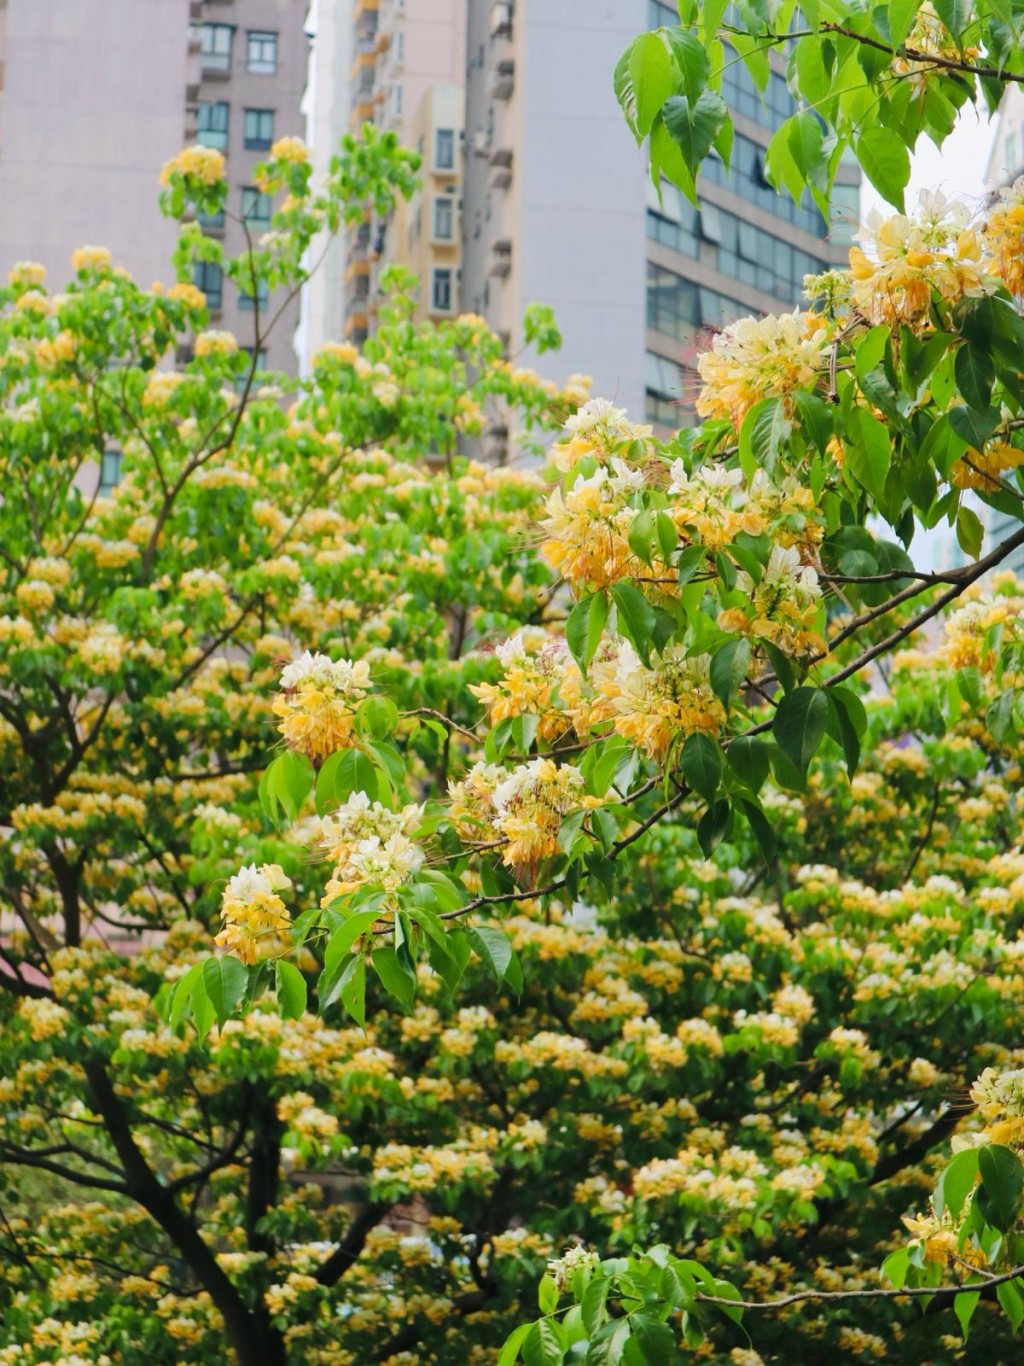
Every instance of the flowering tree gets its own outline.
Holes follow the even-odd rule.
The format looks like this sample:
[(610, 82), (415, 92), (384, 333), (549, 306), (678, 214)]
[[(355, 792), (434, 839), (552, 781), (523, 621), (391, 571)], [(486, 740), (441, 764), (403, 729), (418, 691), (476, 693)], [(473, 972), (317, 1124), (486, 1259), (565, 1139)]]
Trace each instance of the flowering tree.
[[(280, 377), (257, 376), (232, 339), (201, 330), (181, 376), (158, 364), (179, 337), (207, 320), (188, 283), (147, 295), (93, 251), (65, 296), (47, 297), (31, 267), (14, 272), (3, 406), (9, 519), (1, 737), (17, 786), (8, 805), (2, 1159), (42, 1185), (4, 1196), (6, 1354), (11, 1361), (753, 1362), (890, 1356), (944, 1364), (959, 1359), (950, 1317), (999, 1360), (1023, 1309), (1019, 1220), (1024, 1146), (1018, 1022), (1023, 896), (1017, 813), (1021, 588), (980, 581), (1024, 541), (1022, 532), (956, 571), (916, 569), (914, 533), (946, 518), (975, 557), (981, 548), (976, 498), (1020, 518), (1021, 195), (1012, 194), (981, 222), (930, 199), (917, 217), (876, 224), (849, 271), (812, 282), (804, 315), (744, 322), (719, 337), (700, 363), (702, 425), (665, 442), (573, 383), (560, 395), (502, 361), (498, 344), (477, 319), (416, 331), (400, 294), (363, 354), (329, 346), (286, 409)], [(320, 229), (407, 184), (408, 166), (385, 141), (349, 145), (325, 189), (313, 189), (300, 146), (274, 152), (261, 180), (286, 196), (269, 239), (224, 265), (253, 298), (303, 279), (303, 252)], [(571, 411), (547, 477), (467, 464), (456, 451), (494, 397), (538, 421), (559, 396)], [(666, 58), (629, 58), (622, 94), (641, 136), (664, 106), (681, 99), (693, 117), (713, 78), (719, 16), (696, 21), (709, 67), (696, 86), (688, 27), (654, 36)], [(194, 149), (166, 173), (170, 213), (221, 204), (220, 168)], [(78, 469), (113, 443), (127, 476), (112, 495), (85, 498)], [(187, 224), (178, 268), (220, 249)], [(684, 154), (681, 104), (660, 116)], [(827, 137), (851, 133), (864, 111), (832, 117)], [(763, 15), (748, 48), (780, 45)]]

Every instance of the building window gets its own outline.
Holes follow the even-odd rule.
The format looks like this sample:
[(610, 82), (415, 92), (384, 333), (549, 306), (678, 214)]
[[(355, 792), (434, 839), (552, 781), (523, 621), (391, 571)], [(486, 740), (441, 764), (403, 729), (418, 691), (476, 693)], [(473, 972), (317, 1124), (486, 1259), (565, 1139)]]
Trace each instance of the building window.
[(265, 313), (269, 300), (269, 288), (266, 280), (259, 280), (257, 284), (257, 292), (255, 297), (240, 290), (238, 304), (240, 311), (254, 311), (258, 303), (260, 311)]
[[(251, 346), (243, 346), (239, 349), (247, 356), (247, 362), (243, 371), (235, 380), (236, 391), (240, 394), (244, 392), (249, 380), (250, 374), (253, 370), (253, 361), (254, 351)], [(266, 369), (267, 352), (265, 347), (260, 347), (255, 353), (255, 371), (254, 380), (258, 378), (259, 372)]]
[(241, 212), (243, 220), (249, 225), (262, 228), (269, 226), (271, 218), (271, 201), (270, 196), (254, 187), (241, 187)]
[(454, 233), (454, 203), (451, 196), (439, 196), (434, 198), (433, 205), (433, 237), (439, 241), (449, 241), (453, 239)]
[(206, 303), (209, 310), (216, 312), (222, 308), (223, 286), (223, 273), (220, 265), (212, 262), (199, 261), (195, 263), (194, 274), (194, 284), (202, 291), (206, 298)]
[(434, 312), (452, 312), (452, 270), (445, 268), (435, 268), (432, 273), (431, 307)]
[(208, 24), (200, 26), (200, 66), (205, 71), (229, 72), (231, 67), (234, 30), (232, 25)]
[(102, 455), (100, 471), (99, 489), (101, 493), (108, 493), (120, 482), (122, 455), (120, 451), (114, 450), (106, 450)]
[(401, 84), (395, 84), (390, 87), (392, 115), (396, 120), (402, 116), (403, 108), (403, 88)]
[(223, 151), (228, 147), (228, 131), (229, 105), (226, 101), (199, 103), (198, 110), (197, 142), (201, 145)]
[(860, 186), (838, 183), (833, 186), (830, 203), (831, 215), (831, 240), (833, 244), (847, 246), (852, 244), (859, 226), (860, 198)]
[(251, 72), (261, 74), (274, 74), (277, 70), (277, 56), (278, 36), (277, 32), (257, 31), (249, 31), (247, 35), (247, 69)]
[(394, 60), (396, 64), (401, 64), (404, 60), (404, 30), (399, 29), (394, 35), (392, 48)]
[(201, 228), (207, 232), (222, 232), (225, 226), (225, 210), (221, 208), (212, 213), (198, 212), (197, 220)]
[(246, 150), (269, 150), (274, 140), (275, 111), (260, 109), (245, 109), (244, 114), (244, 146)]
[(437, 129), (435, 133), (435, 169), (442, 170), (454, 170), (455, 133), (453, 129)]
[(1016, 168), (1016, 139), (1015, 132), (1011, 130), (1006, 136), (1004, 144), (1005, 166), (1005, 170), (1008, 174), (1012, 175)]

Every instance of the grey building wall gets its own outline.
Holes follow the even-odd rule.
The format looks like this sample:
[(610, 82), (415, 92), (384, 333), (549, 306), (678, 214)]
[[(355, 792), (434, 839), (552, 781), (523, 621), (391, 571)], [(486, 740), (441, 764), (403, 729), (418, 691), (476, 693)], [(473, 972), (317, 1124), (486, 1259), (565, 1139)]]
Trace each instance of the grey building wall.
[[(594, 392), (614, 399), (639, 419), (644, 405), (644, 160), (625, 124), (614, 97), (611, 74), (624, 47), (645, 26), (645, 0), (515, 0), (509, 33), (495, 32), (492, 0), (469, 0), (467, 52), (466, 161), (463, 225), (462, 304), (508, 335), (509, 354), (527, 364), (534, 360), (522, 345), (522, 312), (533, 301), (552, 305), (564, 337), (563, 351), (536, 359), (537, 369), (555, 379), (580, 370), (594, 376)], [(493, 93), (507, 88), (508, 63), (513, 65), (509, 95)]]
[(142, 285), (168, 278), (175, 229), (161, 217), (157, 204), (159, 168), (184, 145), (190, 0), (9, 0), (0, 11), (0, 273), (20, 259), (40, 260), (49, 270), (51, 287), (60, 288), (69, 277), (71, 252), (82, 244), (105, 245)]
[[(246, 249), (246, 233), (241, 221), (244, 190), (253, 188), (253, 166), (267, 156), (266, 148), (246, 145), (246, 110), (259, 110), (272, 113), (272, 139), (288, 136), (304, 137), (306, 131), (302, 103), (307, 77), (309, 42), (304, 28), (309, 0), (203, 0), (197, 24), (231, 27), (232, 37), (228, 62), (200, 54), (200, 82), (197, 109), (206, 104), (228, 105), (226, 153), (229, 190), (224, 227), (211, 230), (223, 238), (226, 253), (233, 257)], [(268, 337), (260, 339), (267, 367), (295, 372), (297, 365), (294, 338), (300, 307), (297, 295), (285, 306)], [(254, 313), (236, 287), (224, 279), (214, 325), (235, 333), (241, 346), (251, 347), (255, 344)], [(251, 33), (276, 34), (276, 60), (273, 70), (251, 70), (248, 39)], [(287, 290), (273, 292), (261, 309), (261, 332), (286, 301)], [(254, 220), (247, 224), (255, 241), (270, 225)]]

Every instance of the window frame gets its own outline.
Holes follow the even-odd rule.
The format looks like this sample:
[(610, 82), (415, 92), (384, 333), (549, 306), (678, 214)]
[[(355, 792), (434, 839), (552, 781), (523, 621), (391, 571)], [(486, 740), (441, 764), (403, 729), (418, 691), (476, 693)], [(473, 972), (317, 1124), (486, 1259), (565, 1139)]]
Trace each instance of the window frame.
[[(205, 295), (207, 308), (211, 313), (220, 312), (223, 307), (223, 287), (224, 273), (222, 267), (217, 262), (196, 261), (193, 270), (193, 282), (196, 286)], [(215, 287), (211, 287), (207, 282), (207, 271), (216, 278)]]
[[(259, 108), (245, 107), (243, 111), (243, 146), (245, 150), (264, 151), (269, 151), (274, 141), (276, 118), (276, 110)], [(261, 121), (264, 117), (268, 117), (270, 122), (270, 132), (267, 138), (252, 136), (248, 130), (251, 115)]]
[[(272, 201), (271, 196), (253, 185), (245, 185), (240, 187), (240, 216), (247, 225), (262, 228), (269, 228), (272, 218)], [(255, 204), (266, 209), (265, 215), (255, 214), (247, 205)]]
[[(276, 74), (279, 66), (279, 31), (257, 29), (246, 31), (246, 70), (253, 74)], [(268, 43), (272, 46), (272, 59), (265, 56), (254, 56), (254, 44), (261, 48)]]
[[(431, 271), (431, 312), (449, 314), (454, 312), (454, 270), (450, 267), (433, 267)], [(447, 302), (443, 305), (438, 302), (438, 287), (442, 277), (446, 277)]]
[[(454, 128), (435, 128), (434, 133), (434, 169), (440, 171), (446, 171), (455, 172), (455, 155), (456, 133)], [(450, 159), (442, 159), (441, 152), (442, 145), (450, 146)], [(443, 145), (441, 139), (446, 139)]]
[[(197, 107), (197, 144), (225, 152), (228, 148), (230, 121), (230, 103), (225, 100), (202, 100)], [(205, 110), (214, 111), (223, 111), (223, 128), (214, 127), (203, 129), (202, 124), (202, 115)], [(209, 140), (211, 134), (215, 140)]]
[[(235, 25), (212, 22), (204, 22), (200, 27), (200, 68), (207, 73), (212, 71), (229, 73), (233, 64)], [(227, 34), (226, 50), (219, 49), (216, 37)], [(207, 34), (211, 39), (210, 45), (206, 46)]]
[[(455, 240), (456, 217), (455, 196), (450, 193), (433, 195), (432, 214), (432, 239), (437, 242), (449, 243)], [(447, 232), (441, 232), (439, 224), (439, 210), (442, 205), (447, 205)]]

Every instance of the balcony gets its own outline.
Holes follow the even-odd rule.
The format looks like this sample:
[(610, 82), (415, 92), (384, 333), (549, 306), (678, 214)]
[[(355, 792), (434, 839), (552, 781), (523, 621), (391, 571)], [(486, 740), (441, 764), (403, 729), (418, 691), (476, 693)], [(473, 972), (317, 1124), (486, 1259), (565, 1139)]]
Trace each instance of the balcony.
[(489, 160), (491, 171), (489, 186), (493, 189), (507, 189), (511, 183), (512, 177), (513, 151), (509, 148), (497, 148), (492, 151)]
[(491, 136), (487, 130), (483, 129), (478, 129), (473, 135), (473, 151), (476, 156), (487, 156), (491, 148)]
[(495, 0), (492, 6), (490, 21), (490, 32), (492, 38), (512, 38), (513, 7), (509, 0)]
[(513, 59), (505, 59), (497, 62), (488, 74), (488, 92), (493, 99), (508, 100), (512, 95), (514, 88), (514, 75), (515, 65)]
[(490, 277), (507, 278), (511, 272), (512, 254), (512, 242), (508, 239), (499, 239), (493, 243), (491, 247), (488, 271)]

